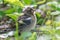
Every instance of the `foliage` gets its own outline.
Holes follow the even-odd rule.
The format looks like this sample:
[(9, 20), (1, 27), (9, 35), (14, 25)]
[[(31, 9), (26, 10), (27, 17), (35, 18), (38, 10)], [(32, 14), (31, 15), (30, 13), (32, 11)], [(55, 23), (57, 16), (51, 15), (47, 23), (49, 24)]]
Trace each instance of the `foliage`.
[[(16, 29), (15, 36), (16, 40), (36, 40), (38, 35), (36, 34), (39, 32), (32, 32), (34, 33), (30, 32), (23, 32), (19, 37), (18, 34), (18, 17), (24, 15), (22, 13), (23, 9), (27, 6), (30, 6), (31, 7), (32, 5), (35, 10), (35, 12), (37, 20), (37, 25), (41, 26), (40, 27), (35, 29), (43, 32), (42, 33), (46, 35), (50, 35), (52, 40), (58, 40), (60, 36), (60, 21), (56, 21), (60, 19), (55, 20), (57, 16), (60, 16), (60, 3), (59, 5), (60, 2), (58, 2), (50, 0), (45, 0), (41, 1), (37, 0), (39, 1), (37, 3), (36, 0), (22, 0), (24, 1), (20, 0), (4, 0), (4, 4), (9, 4), (6, 6), (9, 7), (9, 8), (5, 10), (6, 9), (1, 10), (0, 8), (0, 18), (6, 15), (7, 16), (14, 20), (16, 25)], [(0, 0), (1, 3), (3, 1), (1, 0)], [(41, 34), (40, 32), (39, 36)], [(38, 9), (37, 7), (38, 5)], [(4, 6), (3, 8), (5, 8)], [(58, 1), (59, 1), (60, 0), (58, 0)], [(50, 1), (51, 1), (51, 2), (50, 3)], [(44, 5), (44, 3), (45, 3), (45, 4)], [(8, 6), (8, 5), (9, 5), (10, 6)], [(35, 5), (36, 5), (36, 6), (35, 7)]]

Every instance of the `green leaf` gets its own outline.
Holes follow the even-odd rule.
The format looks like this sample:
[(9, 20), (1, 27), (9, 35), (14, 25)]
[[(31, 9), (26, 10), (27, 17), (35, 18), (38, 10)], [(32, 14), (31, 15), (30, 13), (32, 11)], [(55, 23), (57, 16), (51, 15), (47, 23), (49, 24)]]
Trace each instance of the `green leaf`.
[(56, 12), (52, 12), (51, 15), (59, 15), (60, 13), (60, 11), (54, 11)]
[(37, 12), (36, 15), (36, 16), (40, 18), (41, 16), (41, 14)]
[(36, 40), (37, 36), (36, 32), (31, 33), (33, 34), (27, 39), (30, 40)]
[(60, 35), (60, 29), (58, 30), (56, 30), (56, 34)]
[(41, 1), (37, 2), (37, 4), (42, 4), (46, 2), (46, 0)]
[(3, 12), (7, 14), (11, 14), (11, 13), (15, 12), (16, 9), (12, 8), (8, 9), (4, 11)]
[(30, 5), (32, 2), (32, 0), (22, 0), (26, 3), (24, 4)]
[(41, 25), (44, 20), (43, 18), (37, 18), (37, 24), (40, 24)]
[(0, 11), (0, 15), (2, 16), (6, 14), (2, 11)]
[(7, 3), (12, 4), (20, 7), (23, 8), (24, 6), (22, 2), (18, 0), (4, 0), (6, 4)]
[(25, 40), (25, 38), (29, 37), (33, 34), (30, 32), (23, 32), (20, 37), (21, 40)]
[(6, 14), (6, 16), (8, 16), (12, 18), (13, 20), (17, 21), (18, 17), (24, 15), (22, 14), (17, 13), (13, 14)]
[(60, 3), (58, 6), (57, 4), (57, 9), (56, 10), (60, 11)]
[(22, 13), (22, 9), (20, 8), (18, 8), (18, 13)]
[(8, 14), (6, 15), (10, 17), (14, 20), (16, 20), (18, 18), (17, 15), (12, 14)]

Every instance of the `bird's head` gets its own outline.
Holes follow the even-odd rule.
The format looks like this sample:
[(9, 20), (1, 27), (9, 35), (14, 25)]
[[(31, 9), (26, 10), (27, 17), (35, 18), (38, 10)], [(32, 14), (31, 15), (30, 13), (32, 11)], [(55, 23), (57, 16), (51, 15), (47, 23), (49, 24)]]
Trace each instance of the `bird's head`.
[(34, 10), (35, 12), (34, 8), (30, 7), (27, 7), (23, 9), (23, 13), (27, 15), (34, 15)]

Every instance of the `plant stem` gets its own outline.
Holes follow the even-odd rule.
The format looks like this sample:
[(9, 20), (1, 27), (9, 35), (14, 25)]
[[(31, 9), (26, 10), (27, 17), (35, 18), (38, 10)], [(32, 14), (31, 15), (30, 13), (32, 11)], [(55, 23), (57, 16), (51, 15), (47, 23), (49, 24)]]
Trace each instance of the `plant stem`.
[(16, 29), (15, 36), (15, 40), (16, 40), (20, 39), (18, 37), (18, 22), (16, 20)]

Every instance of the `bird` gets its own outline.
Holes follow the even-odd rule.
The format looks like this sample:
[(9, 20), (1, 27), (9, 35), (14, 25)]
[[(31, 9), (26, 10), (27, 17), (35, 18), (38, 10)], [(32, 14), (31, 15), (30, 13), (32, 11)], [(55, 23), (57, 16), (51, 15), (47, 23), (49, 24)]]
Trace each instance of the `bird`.
[[(24, 8), (22, 12), (24, 14), (21, 16), (19, 16), (17, 22), (18, 20), (18, 29), (19, 33), (28, 32), (29, 32), (35, 28), (37, 19), (36, 20), (36, 16), (33, 8), (31, 7), (28, 7)], [(9, 37), (7, 36), (13, 36), (15, 31), (16, 31), (16, 27), (14, 26), (16, 26), (14, 20), (13, 20), (9, 17), (8, 16), (4, 16), (4, 18), (3, 16), (1, 20), (0, 18), (0, 37), (5, 38), (7, 37), (5, 36)], [(6, 35), (6, 33), (7, 33), (7, 34)]]
[[(36, 17), (34, 11), (34, 9), (29, 7), (27, 7), (23, 12), (24, 14), (22, 18), (19, 18), (22, 19), (24, 23), (23, 26), (27, 26), (25, 27), (21, 28), (24, 30), (21, 31), (29, 31), (35, 27), (36, 23)], [(18, 19), (18, 20), (19, 20), (20, 19)], [(26, 30), (26, 28), (27, 28), (27, 29)]]

